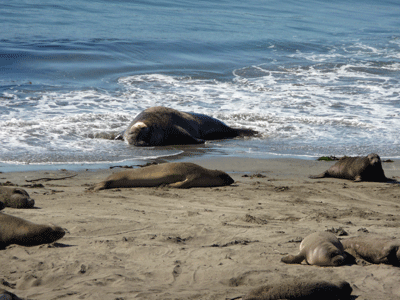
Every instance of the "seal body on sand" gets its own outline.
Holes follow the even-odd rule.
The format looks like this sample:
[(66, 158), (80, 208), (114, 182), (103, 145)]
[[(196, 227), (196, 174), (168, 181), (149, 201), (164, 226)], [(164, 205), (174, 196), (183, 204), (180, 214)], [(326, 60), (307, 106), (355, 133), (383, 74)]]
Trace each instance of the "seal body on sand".
[(181, 163), (167, 163), (156, 165), (152, 165), (137, 169), (119, 172), (109, 176), (106, 180), (98, 184), (93, 188), (95, 191), (105, 189), (115, 188), (140, 187), (154, 187), (162, 185), (167, 185), (174, 188), (208, 187), (231, 185), (234, 181), (229, 175), (224, 172), (217, 170), (210, 170), (197, 165), (193, 163), (183, 162)]
[(314, 178), (312, 179), (329, 177), (340, 178), (353, 180), (357, 182), (362, 181), (366, 181), (385, 182), (390, 180), (385, 175), (382, 167), (381, 160), (378, 154), (372, 153), (367, 156), (363, 157), (342, 157), (339, 161), (326, 171), (318, 175), (314, 176), (309, 176), (309, 178)]
[(317, 232), (308, 236), (301, 242), (300, 247), (300, 252), (296, 255), (290, 255), (284, 256), (281, 260), (282, 262), (292, 264), (300, 264), (304, 259), (307, 264), (313, 265), (324, 266), (338, 266), (344, 263), (346, 256), (343, 246), (334, 234), (327, 232)]
[(20, 208), (32, 208), (35, 204), (34, 200), (30, 198), (29, 194), (23, 189), (10, 187), (1, 186), (0, 189), (0, 202), (3, 202), (5, 207)]
[(0, 213), (0, 248), (3, 248), (11, 244), (16, 244), (24, 246), (31, 246), (49, 243), (51, 243), (61, 238), (65, 235), (65, 231), (61, 227), (57, 226), (51, 224), (47, 225), (36, 224), (26, 220), (17, 217), (2, 213)]
[(325, 281), (315, 280), (291, 279), (286, 279), (274, 285), (266, 285), (251, 291), (243, 297), (243, 300), (267, 300), (290, 299), (321, 299), (328, 300), (349, 299), (352, 289), (349, 283), (345, 281), (342, 281), (335, 283)]
[(250, 129), (240, 129), (232, 128), (217, 119), (202, 114), (182, 112), (166, 107), (159, 106), (149, 108), (138, 114), (128, 127), (117, 139), (123, 139), (129, 144), (136, 146), (159, 146), (185, 144), (198, 144), (203, 143), (207, 140), (211, 140), (233, 138), (239, 136), (251, 136), (256, 134), (257, 132)]
[(400, 242), (399, 240), (387, 238), (375, 235), (366, 235), (364, 236), (359, 236), (351, 238), (344, 239), (341, 241), (345, 250), (351, 254), (355, 253), (354, 254), (369, 262), (376, 264), (380, 264), (380, 263), (393, 265), (400, 266)]

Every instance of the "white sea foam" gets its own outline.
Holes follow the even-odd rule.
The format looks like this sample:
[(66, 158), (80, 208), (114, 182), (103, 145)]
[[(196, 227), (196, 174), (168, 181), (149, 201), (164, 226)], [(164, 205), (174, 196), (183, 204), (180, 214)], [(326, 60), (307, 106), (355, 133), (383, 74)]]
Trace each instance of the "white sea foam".
[[(162, 105), (185, 111), (192, 111), (209, 115), (219, 119), (234, 127), (247, 127), (259, 131), (261, 136), (253, 140), (252, 153), (273, 153), (307, 155), (317, 155), (331, 147), (356, 154), (374, 148), (385, 153), (399, 156), (398, 146), (400, 138), (398, 129), (400, 125), (400, 84), (398, 76), (392, 73), (400, 71), (400, 63), (396, 61), (380, 63), (364, 60), (330, 63), (331, 59), (342, 60), (342, 55), (334, 49), (326, 54), (319, 54), (298, 52), (292, 56), (303, 61), (312, 61), (311, 65), (282, 66), (270, 65), (256, 65), (235, 70), (231, 81), (173, 76), (162, 74), (146, 74), (123, 77), (118, 80), (120, 89), (112, 93), (101, 89), (91, 89), (66, 92), (43, 91), (25, 95), (23, 91), (16, 90), (3, 93), (0, 126), (0, 138), (2, 142), (0, 161), (20, 163), (75, 163), (109, 161), (121, 161), (148, 156), (146, 152), (116, 141), (92, 138), (101, 135), (114, 135), (123, 130), (139, 112), (151, 106)], [(369, 54), (393, 56), (393, 52), (358, 44), (344, 50), (358, 56)], [(211, 142), (211, 148), (226, 147)], [(289, 141), (291, 145), (286, 148), (280, 144)], [(168, 152), (172, 154), (177, 154), (177, 150)], [(250, 143), (247, 139), (241, 143)]]

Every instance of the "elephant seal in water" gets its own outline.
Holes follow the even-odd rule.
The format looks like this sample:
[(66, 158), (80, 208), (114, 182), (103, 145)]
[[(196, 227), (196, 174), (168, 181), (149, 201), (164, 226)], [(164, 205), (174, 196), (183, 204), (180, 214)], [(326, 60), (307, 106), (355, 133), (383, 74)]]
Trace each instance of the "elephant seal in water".
[(180, 163), (167, 163), (156, 165), (152, 165), (138, 169), (122, 171), (111, 175), (104, 181), (96, 185), (92, 190), (96, 191), (104, 189), (131, 187), (154, 187), (162, 185), (167, 185), (174, 188), (208, 187), (231, 185), (234, 181), (229, 175), (224, 172), (217, 170), (210, 170), (197, 165), (193, 163), (184, 162)]
[(17, 217), (2, 213), (0, 213), (0, 249), (5, 247), (11, 244), (16, 244), (24, 246), (31, 246), (49, 243), (51, 243), (61, 238), (65, 235), (65, 231), (61, 227), (57, 226), (51, 224), (47, 225), (36, 224), (26, 220)]
[(24, 189), (10, 187), (0, 186), (0, 202), (3, 202), (5, 207), (18, 208), (31, 208), (34, 206), (35, 202)]
[(386, 177), (382, 168), (381, 160), (378, 154), (372, 153), (367, 156), (363, 157), (343, 157), (335, 164), (326, 171), (318, 175), (314, 176), (308, 176), (312, 179), (330, 177), (347, 179), (354, 180), (355, 182), (366, 181), (383, 182), (392, 181)]
[(378, 264), (388, 264), (396, 266), (400, 266), (400, 240), (392, 239), (375, 235), (365, 235), (341, 240), (343, 246), (345, 250), (352, 254), (354, 253), (356, 257), (357, 256), (371, 263)]
[(260, 287), (251, 291), (243, 297), (243, 300), (267, 300), (290, 299), (321, 299), (328, 300), (349, 299), (352, 289), (349, 283), (345, 281), (340, 281), (335, 283), (319, 280), (307, 280), (299, 278), (294, 279), (286, 279), (276, 284), (271, 284)]
[(335, 235), (329, 232), (317, 232), (308, 236), (301, 242), (300, 247), (300, 252), (296, 255), (289, 255), (282, 257), (281, 261), (288, 264), (300, 264), (304, 259), (307, 264), (313, 265), (324, 266), (338, 266), (344, 263), (346, 256), (343, 246), (340, 242)]
[(159, 106), (149, 108), (138, 114), (123, 133), (119, 135), (116, 139), (123, 139), (129, 144), (136, 146), (157, 146), (191, 144), (200, 144), (205, 142), (205, 140), (212, 140), (233, 138), (239, 136), (252, 136), (258, 133), (250, 129), (240, 129), (232, 128), (217, 119), (202, 114), (182, 112), (166, 107)]

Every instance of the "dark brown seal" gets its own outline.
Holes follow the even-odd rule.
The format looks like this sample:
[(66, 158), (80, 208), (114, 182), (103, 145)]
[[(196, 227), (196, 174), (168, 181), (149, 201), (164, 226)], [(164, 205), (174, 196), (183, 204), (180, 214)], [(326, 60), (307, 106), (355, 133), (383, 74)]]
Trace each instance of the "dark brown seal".
[(158, 146), (188, 144), (199, 144), (203, 143), (207, 140), (227, 139), (239, 136), (252, 136), (256, 134), (256, 131), (249, 129), (245, 129), (231, 128), (219, 120), (206, 115), (194, 113), (181, 112), (177, 110), (165, 107), (160, 106), (149, 108), (137, 115), (127, 128), (117, 139), (123, 139), (129, 144), (136, 146)]
[(294, 279), (287, 279), (273, 285), (272, 284), (263, 286), (251, 291), (243, 297), (243, 300), (267, 300), (290, 299), (321, 299), (328, 300), (349, 299), (352, 292), (352, 289), (349, 283), (345, 281), (334, 283), (318, 280), (308, 280), (298, 278)]
[(345, 239), (341, 240), (343, 246), (346, 251), (371, 263), (378, 264), (388, 264), (396, 266), (400, 266), (400, 241), (398, 240), (380, 236), (376, 235), (364, 235)]
[(346, 256), (343, 246), (334, 234), (329, 232), (316, 232), (306, 237), (301, 243), (299, 247), (301, 251), (296, 255), (289, 255), (282, 257), (281, 261), (288, 264), (300, 264), (304, 259), (307, 264), (313, 265), (324, 266), (337, 266), (341, 265), (345, 262)]
[(312, 179), (330, 177), (347, 179), (356, 181), (357, 182), (363, 181), (386, 182), (391, 180), (386, 177), (382, 168), (381, 160), (378, 154), (372, 153), (367, 156), (363, 157), (343, 157), (335, 164), (326, 171), (318, 175), (314, 176), (308, 176)]
[(131, 187), (154, 187), (164, 185), (175, 188), (207, 187), (224, 186), (232, 184), (234, 181), (227, 173), (217, 170), (209, 170), (193, 163), (184, 162), (180, 163), (167, 163), (156, 165), (152, 165), (137, 169), (122, 171), (111, 175), (104, 181), (96, 185), (93, 189), (94, 191), (105, 189)]
[(24, 246), (31, 246), (49, 243), (51, 243), (61, 238), (65, 235), (65, 231), (60, 227), (52, 224), (46, 225), (36, 224), (18, 217), (12, 216), (4, 213), (0, 213), (0, 249), (5, 247), (11, 244), (16, 244)]
[(3, 202), (5, 207), (18, 208), (31, 208), (34, 206), (35, 202), (24, 189), (10, 187), (0, 186), (0, 202)]

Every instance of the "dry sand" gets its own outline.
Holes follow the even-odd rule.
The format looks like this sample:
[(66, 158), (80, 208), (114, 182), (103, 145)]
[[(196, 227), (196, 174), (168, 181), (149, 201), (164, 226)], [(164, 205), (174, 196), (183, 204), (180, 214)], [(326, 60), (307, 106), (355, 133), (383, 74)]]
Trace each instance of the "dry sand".
[[(12, 245), (0, 251), (0, 286), (25, 299), (231, 299), (244, 294), (254, 288), (266, 283), (278, 283), (281, 279), (300, 276), (304, 278), (347, 280), (353, 288), (353, 299), (400, 299), (400, 268), (386, 265), (359, 264), (336, 267), (320, 267), (305, 265), (287, 265), (280, 262), (282, 255), (297, 253), (300, 240), (312, 232), (341, 228), (351, 236), (358, 235), (361, 231), (400, 238), (400, 189), (399, 184), (355, 182), (337, 179), (309, 180), (308, 175), (321, 173), (334, 163), (289, 159), (267, 160), (235, 158), (190, 160), (203, 166), (228, 172), (236, 181), (232, 186), (215, 188), (195, 188), (184, 190), (165, 188), (136, 188), (104, 190), (96, 193), (85, 192), (89, 186), (102, 180), (108, 175), (121, 169), (72, 172), (67, 170), (9, 173), (0, 174), (0, 183), (8, 181), (21, 186), (42, 183), (43, 187), (24, 187), (36, 201), (36, 209), (16, 209), (6, 208), (3, 212), (38, 223), (52, 222), (69, 230), (64, 238), (53, 244), (31, 247)], [(400, 179), (400, 161), (383, 164), (386, 176)], [(59, 180), (26, 182), (33, 179), (66, 177), (71, 175), (76, 177)], [(260, 173), (266, 177), (242, 177)]]

